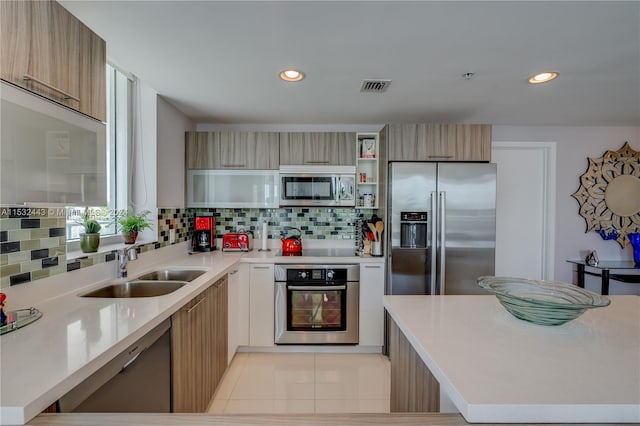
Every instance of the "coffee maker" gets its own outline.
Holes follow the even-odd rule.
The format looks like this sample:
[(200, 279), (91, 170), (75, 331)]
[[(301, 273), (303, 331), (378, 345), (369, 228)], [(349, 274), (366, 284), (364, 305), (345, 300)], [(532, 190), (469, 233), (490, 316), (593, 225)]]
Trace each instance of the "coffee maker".
[(194, 220), (194, 229), (192, 239), (192, 251), (210, 251), (216, 249), (215, 228), (215, 220), (213, 216), (196, 216)]

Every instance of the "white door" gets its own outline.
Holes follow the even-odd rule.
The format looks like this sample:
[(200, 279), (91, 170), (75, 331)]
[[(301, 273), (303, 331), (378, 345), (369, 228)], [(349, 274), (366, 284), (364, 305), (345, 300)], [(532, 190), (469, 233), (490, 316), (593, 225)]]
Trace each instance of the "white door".
[(525, 143), (496, 142), (492, 143), (492, 162), (497, 163), (496, 252), (496, 266), (495, 275), (500, 276), (510, 276), (537, 279), (553, 279), (554, 216), (555, 192), (555, 143)]

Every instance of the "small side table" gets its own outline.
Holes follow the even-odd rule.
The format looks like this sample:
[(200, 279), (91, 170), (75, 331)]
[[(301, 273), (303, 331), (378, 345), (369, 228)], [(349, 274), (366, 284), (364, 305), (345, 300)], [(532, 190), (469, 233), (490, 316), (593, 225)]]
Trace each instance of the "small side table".
[[(623, 273), (611, 274), (611, 270), (637, 270), (640, 272), (640, 265), (632, 261), (600, 261), (597, 266), (588, 266), (584, 260), (568, 260), (566, 261), (577, 265), (578, 281), (577, 286), (584, 288), (585, 274), (601, 277), (601, 295), (609, 295), (609, 281), (612, 279), (623, 282), (634, 283), (640, 283), (640, 273), (635, 274)], [(596, 272), (590, 271), (595, 269)]]

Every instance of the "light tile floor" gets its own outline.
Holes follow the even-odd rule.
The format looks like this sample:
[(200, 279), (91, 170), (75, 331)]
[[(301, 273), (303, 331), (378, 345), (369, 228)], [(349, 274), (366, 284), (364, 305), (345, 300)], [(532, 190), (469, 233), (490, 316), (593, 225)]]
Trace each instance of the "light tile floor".
[(267, 413), (376, 413), (389, 412), (390, 378), (390, 364), (388, 358), (379, 354), (286, 353), (237, 353), (226, 373), (209, 407), (209, 413), (240, 413), (244, 414)]

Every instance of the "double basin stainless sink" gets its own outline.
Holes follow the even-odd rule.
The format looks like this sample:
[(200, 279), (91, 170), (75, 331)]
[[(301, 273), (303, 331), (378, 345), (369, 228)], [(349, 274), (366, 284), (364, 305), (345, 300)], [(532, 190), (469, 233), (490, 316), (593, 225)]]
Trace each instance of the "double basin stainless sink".
[(112, 283), (82, 295), (80, 297), (111, 298), (128, 298), (151, 297), (166, 295), (175, 291), (207, 272), (203, 270), (173, 269), (167, 269), (150, 272), (130, 281)]

